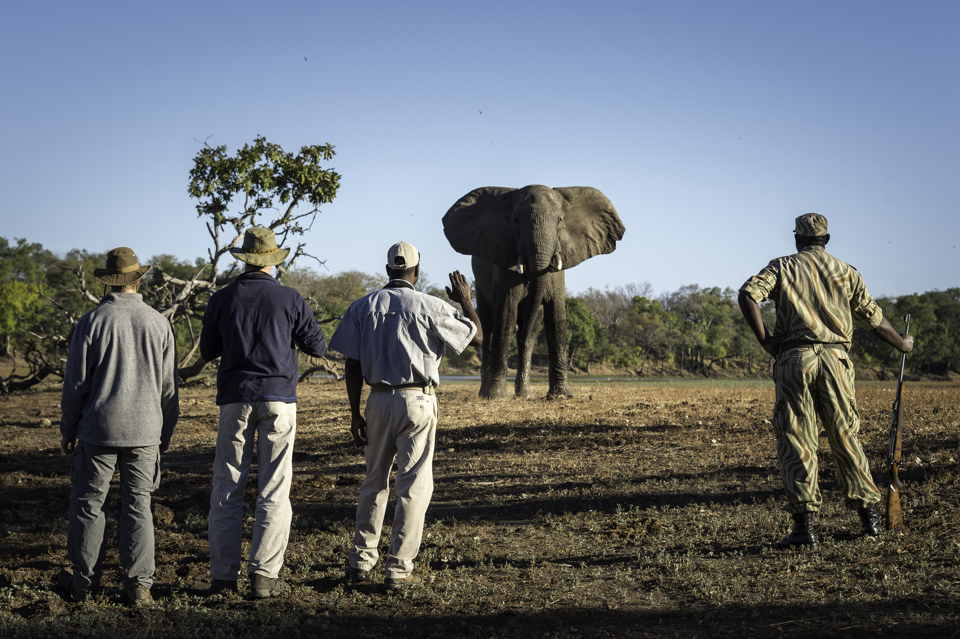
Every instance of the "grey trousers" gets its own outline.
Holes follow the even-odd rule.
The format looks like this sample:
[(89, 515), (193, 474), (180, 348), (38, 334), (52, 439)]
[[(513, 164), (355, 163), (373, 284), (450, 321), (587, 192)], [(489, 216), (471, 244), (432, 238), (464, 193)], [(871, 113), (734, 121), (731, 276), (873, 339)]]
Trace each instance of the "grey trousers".
[(87, 591), (99, 584), (102, 574), (102, 563), (107, 546), (105, 517), (103, 507), (115, 469), (119, 469), (120, 479), (121, 509), (118, 523), (117, 540), (124, 586), (140, 583), (149, 588), (153, 584), (154, 565), (154, 532), (151, 504), (152, 493), (158, 488), (160, 480), (159, 446), (128, 448), (101, 447), (80, 441), (75, 448), (72, 468), (68, 531), (68, 552), (74, 571), (74, 583), (79, 590)]
[(211, 575), (213, 579), (236, 581), (240, 572), (243, 516), (243, 497), (253, 453), (254, 439), (257, 443), (257, 474), (259, 486), (247, 573), (277, 578), (288, 542), (292, 513), (289, 495), (293, 474), (293, 453), (296, 430), (296, 404), (279, 402), (229, 403), (221, 406), (208, 523)]
[(368, 444), (365, 448), (367, 472), (362, 486), (357, 511), (355, 537), (348, 558), (352, 567), (370, 571), (378, 561), (378, 547), (389, 494), (389, 478), (395, 461), (398, 469), (395, 484), (397, 503), (393, 518), (392, 539), (385, 565), (385, 578), (404, 578), (412, 572), (422, 539), (425, 515), (431, 500), (434, 487), (432, 469), (439, 404), (435, 395), (425, 395), (422, 390), (406, 389), (392, 392), (372, 392), (367, 401), (365, 415)]

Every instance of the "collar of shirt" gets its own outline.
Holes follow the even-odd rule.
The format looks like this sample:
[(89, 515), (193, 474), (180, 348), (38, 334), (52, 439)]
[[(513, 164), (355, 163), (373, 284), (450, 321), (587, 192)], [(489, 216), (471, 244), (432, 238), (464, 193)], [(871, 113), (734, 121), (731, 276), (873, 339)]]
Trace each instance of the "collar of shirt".
[(389, 281), (387, 285), (382, 288), (408, 288), (412, 290), (416, 290), (415, 289), (414, 285), (409, 282), (405, 280), (399, 279), (394, 279)]
[(101, 299), (99, 304), (112, 303), (125, 304), (142, 303), (143, 299), (142, 294), (136, 293), (127, 293), (109, 292)]
[(271, 275), (261, 271), (252, 271), (250, 272), (245, 272), (238, 276), (237, 280), (254, 279), (264, 279), (276, 282), (278, 281)]

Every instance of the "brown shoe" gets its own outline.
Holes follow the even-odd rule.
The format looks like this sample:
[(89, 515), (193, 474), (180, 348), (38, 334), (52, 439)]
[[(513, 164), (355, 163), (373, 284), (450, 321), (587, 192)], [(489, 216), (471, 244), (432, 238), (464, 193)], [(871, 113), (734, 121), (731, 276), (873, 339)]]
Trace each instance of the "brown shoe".
[(384, 582), (388, 590), (394, 591), (418, 586), (422, 585), (422, 578), (411, 574), (403, 578), (386, 578)]
[(124, 593), (124, 600), (126, 605), (130, 607), (152, 606), (154, 602), (148, 585), (137, 583), (125, 588)]
[(278, 596), (290, 590), (289, 585), (279, 578), (270, 578), (256, 574), (251, 574), (250, 577), (251, 594), (254, 598), (259, 599), (268, 598)]

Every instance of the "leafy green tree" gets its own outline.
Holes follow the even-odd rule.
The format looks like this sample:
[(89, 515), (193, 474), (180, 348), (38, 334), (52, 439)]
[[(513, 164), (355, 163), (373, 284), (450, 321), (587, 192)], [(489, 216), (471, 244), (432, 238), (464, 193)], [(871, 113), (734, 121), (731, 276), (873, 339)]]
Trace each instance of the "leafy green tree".
[[(252, 225), (273, 229), (282, 248), (310, 229), (322, 205), (333, 201), (339, 188), (340, 174), (321, 165), (336, 156), (331, 144), (303, 146), (296, 155), (258, 135), (252, 144), (246, 144), (232, 157), (225, 146), (205, 146), (195, 157), (187, 192), (198, 201), (196, 208), (198, 216), (206, 219), (207, 230), (213, 243), (205, 263), (200, 264), (189, 279), (161, 271), (163, 283), (156, 292), (165, 303), (157, 309), (176, 324), (178, 319), (202, 316), (209, 294), (235, 278), (237, 265), (231, 262), (228, 272), (221, 274), (220, 259), (231, 249), (241, 244), (244, 231)], [(304, 242), (298, 242), (288, 260), (277, 267), (277, 277), (282, 278), (301, 256), (310, 257), (323, 264), (321, 260), (307, 253)], [(188, 377), (199, 373), (206, 364), (199, 358), (191, 367), (181, 369), (181, 376)], [(190, 350), (192, 355), (198, 345), (198, 334)]]
[(12, 338), (30, 319), (36, 312), (41, 300), (42, 282), (42, 273), (34, 255), (41, 247), (36, 244), (32, 244), (21, 238), (12, 245), (6, 238), (0, 237), (0, 338), (2, 342), (3, 356), (9, 358), (14, 356)]
[(596, 349), (600, 330), (599, 323), (590, 311), (584, 300), (580, 298), (567, 296), (565, 300), (566, 313), (567, 351), (568, 362), (582, 368), (589, 370), (589, 364)]
[[(145, 300), (173, 324), (181, 356), (181, 378), (186, 379), (199, 373), (207, 363), (198, 358), (191, 366), (186, 365), (198, 350), (201, 319), (210, 294), (233, 279), (239, 272), (233, 259), (225, 273), (221, 271), (220, 260), (231, 248), (240, 245), (245, 230), (254, 224), (275, 230), (281, 247), (297, 242), (288, 260), (277, 268), (277, 275), (282, 278), (299, 257), (309, 257), (324, 263), (306, 252), (306, 244), (295, 240), (309, 230), (321, 206), (334, 200), (339, 186), (340, 174), (321, 165), (335, 156), (333, 147), (328, 144), (303, 147), (295, 154), (284, 151), (280, 146), (257, 136), (253, 143), (245, 145), (232, 157), (224, 146), (205, 147), (196, 155), (188, 186), (188, 193), (198, 201), (196, 208), (198, 216), (206, 218), (206, 227), (213, 244), (205, 258), (188, 263), (168, 255), (155, 256), (152, 275), (140, 285)], [(47, 310), (27, 333), (34, 336), (31, 359), (32, 380), (23, 384), (37, 383), (40, 371), (45, 375), (62, 373), (62, 352), (68, 343), (70, 331), (81, 315), (98, 302), (105, 289), (92, 278), (92, 271), (104, 263), (104, 255), (73, 250), (64, 260), (46, 258), (49, 267), (44, 272), (46, 291), (40, 293), (48, 303)], [(10, 308), (29, 301), (22, 290), (9, 287), (4, 294), (17, 298)]]
[[(321, 166), (321, 162), (331, 160), (336, 154), (331, 144), (305, 146), (295, 155), (257, 135), (253, 144), (246, 144), (233, 156), (228, 155), (226, 146), (205, 147), (195, 157), (188, 188), (189, 195), (198, 200), (196, 208), (199, 217), (207, 218), (206, 226), (215, 246), (209, 253), (211, 272), (207, 279), (216, 278), (219, 258), (229, 249), (238, 245), (246, 228), (255, 224), (274, 230), (278, 236), (278, 244), (283, 245), (293, 236), (300, 236), (310, 228), (322, 205), (333, 201), (339, 188), (340, 174)], [(305, 255), (305, 244), (299, 243), (287, 264), (288, 269), (300, 255)], [(257, 220), (262, 215), (267, 220)]]
[(3, 240), (3, 258), (0, 262), (0, 286), (4, 310), (11, 312), (3, 317), (11, 351), (15, 352), (18, 361), (26, 364), (26, 371), (16, 368), (6, 377), (0, 380), (0, 394), (31, 387), (51, 375), (61, 376), (71, 331), (80, 315), (93, 306), (72, 284), (77, 281), (77, 272), (83, 272), (83, 268), (60, 258), (36, 244), (20, 239), (15, 247)]
[(672, 345), (669, 333), (670, 318), (660, 302), (638, 295), (633, 298), (631, 309), (626, 318), (624, 332), (629, 334), (631, 340), (630, 349), (630, 354), (639, 365), (639, 375), (645, 374), (645, 365), (651, 358), (659, 364), (660, 372), (663, 372), (663, 365), (671, 350)]
[(582, 299), (597, 322), (599, 327), (597, 335), (598, 341), (594, 349), (594, 359), (603, 362), (609, 362), (619, 366), (633, 367), (640, 363), (633, 341), (633, 337), (628, 319), (633, 307), (633, 300), (639, 296), (649, 296), (653, 288), (647, 281), (640, 284), (629, 284), (601, 291), (593, 288), (578, 296)]

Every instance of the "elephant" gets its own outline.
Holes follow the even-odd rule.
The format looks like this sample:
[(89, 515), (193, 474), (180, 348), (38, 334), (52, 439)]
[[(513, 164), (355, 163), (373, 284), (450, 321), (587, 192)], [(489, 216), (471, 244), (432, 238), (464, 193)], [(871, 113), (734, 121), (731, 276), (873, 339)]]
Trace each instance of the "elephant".
[(521, 188), (483, 187), (471, 191), (456, 202), (443, 217), (444, 234), (457, 252), (471, 256), (476, 288), (477, 310), (483, 332), (480, 397), (499, 398), (506, 396), (507, 359), (511, 337), (516, 328), (519, 359), (515, 384), (515, 397), (533, 397), (530, 385), (531, 355), (541, 323), (544, 322), (549, 355), (549, 398), (573, 396), (568, 380), (565, 298), (566, 292), (564, 271), (595, 255), (612, 253), (623, 236), (625, 228), (612, 203), (599, 190), (589, 187), (550, 188), (539, 184)]

